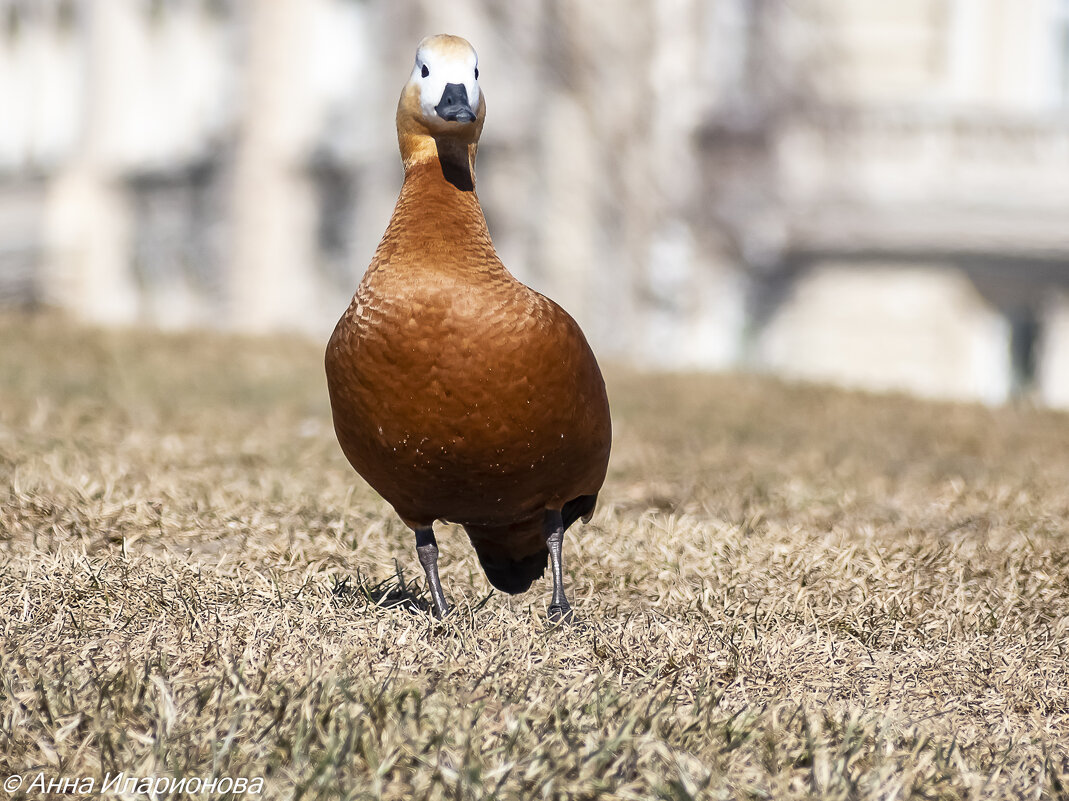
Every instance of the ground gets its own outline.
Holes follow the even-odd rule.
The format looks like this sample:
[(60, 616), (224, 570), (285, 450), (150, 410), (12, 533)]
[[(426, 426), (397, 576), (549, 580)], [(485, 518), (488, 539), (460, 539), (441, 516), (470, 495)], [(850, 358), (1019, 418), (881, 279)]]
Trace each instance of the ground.
[(650, 375), (608, 370), (616, 436), (609, 476), (593, 522), (568, 532), (565, 577), (580, 622), (557, 628), (546, 623), (547, 578), (516, 598), (491, 591), (462, 532), (442, 526), (442, 579), (458, 611), (442, 624), (431, 618), (412, 536), (345, 462), (332, 435), (319, 347), (304, 341), (84, 330), (50, 316), (8, 316), (0, 319), (0, 776), (19, 778), (13, 797), (36, 797), (47, 782), (122, 779), (133, 798), (146, 780), (176, 780), (156, 797), (192, 797), (178, 780), (217, 781), (214, 792), (262, 780), (264, 798), (1066, 798), (1069, 776), (1069, 416), (1027, 407), (983, 408), (791, 385), (760, 377)]

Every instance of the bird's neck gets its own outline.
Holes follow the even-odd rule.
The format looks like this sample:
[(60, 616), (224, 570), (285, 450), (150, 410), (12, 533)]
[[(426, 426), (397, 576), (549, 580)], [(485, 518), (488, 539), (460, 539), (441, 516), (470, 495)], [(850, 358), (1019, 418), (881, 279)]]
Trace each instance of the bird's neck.
[(473, 192), (475, 184), (475, 161), (477, 149), (477, 142), (466, 142), (447, 137), (437, 137), (424, 134), (403, 134), (398, 138), (407, 182), (410, 174), (421, 173), (428, 167), (439, 170), (444, 178), (459, 191)]
[(451, 147), (428, 137), (420, 137), (425, 141), (405, 143), (402, 139), (402, 153), (405, 169), (404, 182), (388, 228), (376, 257), (376, 262), (408, 262), (412, 254), (434, 253), (433, 263), (423, 263), (423, 268), (454, 272), (467, 270), (476, 266), (483, 271), (500, 265), (491, 241), (483, 212), (474, 188), (474, 144)]

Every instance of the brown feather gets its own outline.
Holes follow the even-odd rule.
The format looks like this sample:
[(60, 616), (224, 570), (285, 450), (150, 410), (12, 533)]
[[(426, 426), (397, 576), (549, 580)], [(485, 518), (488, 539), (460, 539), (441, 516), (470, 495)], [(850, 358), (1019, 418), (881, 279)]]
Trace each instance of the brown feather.
[[(474, 186), (474, 162), (478, 131), (470, 142), (428, 129), (412, 110), (419, 99), (406, 87), (396, 117), (406, 176), (390, 224), (350, 305), (336, 327), (326, 350), (326, 371), (335, 427), (341, 447), (354, 468), (386, 499), (409, 526), (419, 529), (440, 518), (464, 525), (483, 560), (545, 560), (542, 521), (545, 509), (559, 509), (577, 497), (597, 495), (605, 476), (611, 440), (609, 409), (601, 373), (579, 325), (557, 304), (514, 279), (496, 256)], [(480, 102), (477, 126), (480, 130), (486, 106)]]

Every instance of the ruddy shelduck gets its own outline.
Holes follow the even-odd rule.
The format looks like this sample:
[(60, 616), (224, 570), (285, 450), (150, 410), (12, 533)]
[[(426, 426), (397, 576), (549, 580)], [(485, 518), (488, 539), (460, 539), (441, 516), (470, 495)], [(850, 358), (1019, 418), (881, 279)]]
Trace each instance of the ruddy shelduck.
[(341, 449), (358, 473), (388, 502), (415, 535), (417, 551), (438, 617), (450, 611), (438, 574), (438, 549), (432, 525), (437, 519), (462, 524), (492, 585), (508, 593), (521, 593), (552, 564), (553, 592), (548, 614), (552, 621), (572, 618), (563, 585), (562, 550), (564, 531), (580, 517), (589, 521), (606, 474), (611, 438), (609, 407), (601, 371), (579, 325), (560, 306), (512, 277), (496, 255), (475, 189), (475, 155), (486, 112), (475, 50), (461, 37), (439, 35), (426, 38), (418, 46), (413, 71), (401, 94), (395, 118), (405, 178), (389, 225), (352, 300), (328, 342), (325, 363), (334, 424)]

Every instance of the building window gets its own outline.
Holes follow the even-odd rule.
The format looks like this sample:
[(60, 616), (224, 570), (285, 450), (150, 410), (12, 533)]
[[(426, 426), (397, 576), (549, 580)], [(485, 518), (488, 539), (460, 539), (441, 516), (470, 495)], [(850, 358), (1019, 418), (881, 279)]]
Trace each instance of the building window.
[(352, 170), (345, 165), (325, 157), (314, 159), (311, 169), (317, 205), (316, 241), (321, 271), (331, 280), (343, 286), (348, 286), (352, 279), (352, 257), (356, 194), (356, 183)]
[[(220, 253), (223, 216), (221, 212), (224, 190), (217, 163), (206, 161), (166, 169), (133, 174), (128, 179), (134, 213), (133, 265), (144, 308), (165, 324), (193, 324), (211, 319), (224, 300), (224, 278)], [(180, 298), (192, 299), (186, 307), (181, 307)]]
[(1017, 397), (1025, 397), (1034, 389), (1036, 377), (1036, 359), (1037, 343), (1040, 337), (1040, 326), (1038, 316), (1033, 308), (1019, 308), (1009, 314), (1010, 332), (1011, 378), (1011, 393)]

